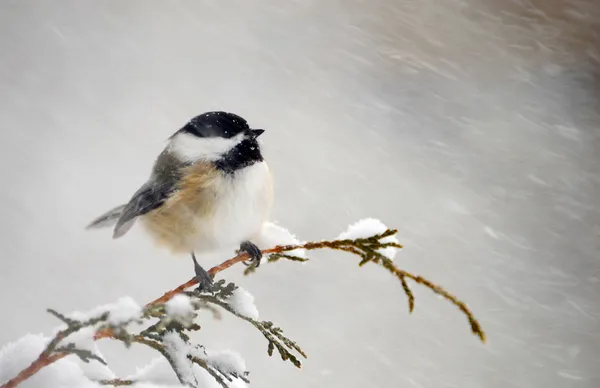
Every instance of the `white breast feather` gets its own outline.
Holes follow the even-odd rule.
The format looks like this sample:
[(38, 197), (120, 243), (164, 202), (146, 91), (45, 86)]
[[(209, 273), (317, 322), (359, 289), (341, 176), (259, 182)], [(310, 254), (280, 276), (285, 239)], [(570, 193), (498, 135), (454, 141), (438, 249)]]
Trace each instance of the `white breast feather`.
[(198, 237), (196, 250), (200, 251), (233, 246), (237, 247), (242, 241), (251, 239), (259, 233), (263, 223), (267, 220), (271, 209), (272, 201), (272, 194), (271, 177), (267, 163), (263, 161), (237, 171), (230, 176), (224, 176), (218, 180), (214, 217), (210, 220), (197, 220), (204, 225), (197, 230), (203, 230), (206, 235)]

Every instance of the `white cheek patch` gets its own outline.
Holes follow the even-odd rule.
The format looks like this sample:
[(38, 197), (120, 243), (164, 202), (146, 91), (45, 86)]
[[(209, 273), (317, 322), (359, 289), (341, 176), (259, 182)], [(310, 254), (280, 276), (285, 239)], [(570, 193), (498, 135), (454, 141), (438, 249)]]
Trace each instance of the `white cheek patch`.
[(183, 132), (175, 135), (171, 140), (169, 146), (170, 150), (183, 161), (190, 162), (201, 160), (213, 161), (218, 160), (221, 156), (229, 151), (244, 140), (244, 133), (241, 133), (229, 139), (217, 137), (202, 138)]

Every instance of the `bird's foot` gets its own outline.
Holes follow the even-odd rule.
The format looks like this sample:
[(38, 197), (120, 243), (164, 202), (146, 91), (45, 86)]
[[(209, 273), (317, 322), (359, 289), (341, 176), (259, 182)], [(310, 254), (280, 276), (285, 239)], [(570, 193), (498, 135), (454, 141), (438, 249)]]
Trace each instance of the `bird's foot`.
[(195, 278), (198, 282), (198, 286), (197, 290), (200, 292), (208, 292), (213, 293), (213, 278), (197, 261), (194, 253), (192, 253), (192, 257), (194, 264)]
[(250, 260), (243, 262), (247, 267), (253, 264), (256, 266), (254, 267), (259, 267), (262, 257), (262, 252), (256, 245), (249, 241), (245, 241), (241, 243), (240, 248), (238, 252), (245, 252), (250, 256)]

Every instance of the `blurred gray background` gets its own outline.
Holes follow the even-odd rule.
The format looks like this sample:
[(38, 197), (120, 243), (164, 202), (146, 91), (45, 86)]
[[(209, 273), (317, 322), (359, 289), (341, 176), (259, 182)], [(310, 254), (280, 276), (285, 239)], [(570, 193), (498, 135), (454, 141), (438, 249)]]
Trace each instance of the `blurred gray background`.
[[(600, 4), (594, 0), (449, 0), (145, 1), (0, 1), (0, 151), (1, 345), (28, 333), (47, 332), (57, 324), (44, 309), (84, 310), (128, 294), (142, 304), (192, 276), (191, 262), (155, 249), (138, 228), (124, 239), (112, 241), (109, 231), (86, 232), (83, 227), (101, 212), (128, 199), (148, 175), (151, 163), (169, 135), (193, 116), (208, 110), (229, 110), (268, 130), (263, 137), (265, 153), (277, 178), (274, 219), (306, 240), (332, 238), (359, 218), (373, 216), (398, 229), (404, 248), (395, 262), (442, 285), (468, 303), (486, 330), (490, 341), (484, 346), (470, 333), (466, 319), (457, 309), (416, 285), (416, 311), (410, 317), (399, 283), (375, 265), (359, 269), (355, 258), (327, 252), (316, 253), (308, 264), (281, 263), (266, 266), (254, 276), (243, 278), (241, 265), (225, 274), (254, 294), (262, 318), (274, 320), (310, 354), (301, 371), (266, 355), (266, 343), (259, 333), (238, 320), (207, 321), (199, 340), (212, 347), (237, 349), (246, 359), (255, 387), (600, 387)], [(119, 344), (103, 343), (102, 348), (118, 373), (126, 374), (152, 358), (144, 349), (129, 355)], [(203, 259), (208, 267), (221, 260), (215, 257)]]

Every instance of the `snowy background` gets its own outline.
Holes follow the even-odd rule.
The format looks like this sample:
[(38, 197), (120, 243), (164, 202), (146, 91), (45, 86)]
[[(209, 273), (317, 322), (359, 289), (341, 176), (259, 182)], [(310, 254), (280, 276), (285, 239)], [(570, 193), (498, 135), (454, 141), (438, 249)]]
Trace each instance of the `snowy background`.
[[(415, 286), (416, 312), (410, 317), (399, 282), (377, 266), (357, 269), (355, 257), (322, 252), (306, 265), (284, 262), (266, 266), (254, 276), (243, 278), (241, 266), (225, 273), (254, 295), (262, 318), (273, 320), (310, 355), (301, 371), (266, 354), (266, 344), (257, 332), (227, 315), (220, 323), (207, 320), (200, 340), (213, 349), (235, 349), (245, 358), (253, 387), (308, 387), (598, 387), (600, 380), (600, 5), (594, 0), (433, 0), (163, 1), (51, 1), (5, 0), (0, 2), (0, 173), (3, 184), (0, 193), (0, 265), (1, 345), (29, 333), (48, 332), (58, 324), (44, 309), (86, 310), (128, 295), (141, 302), (153, 299), (192, 276), (191, 261), (156, 250), (137, 228), (126, 238), (113, 242), (109, 233), (84, 231), (84, 226), (103, 211), (126, 200), (147, 177), (151, 163), (169, 135), (197, 113), (218, 108), (235, 112), (267, 131), (263, 137), (265, 153), (277, 180), (274, 219), (304, 240), (333, 238), (358, 218), (375, 217), (400, 230), (399, 239), (405, 246), (395, 262), (438, 282), (469, 303), (490, 337), (486, 346), (471, 335), (464, 315), (426, 290)], [(100, 343), (100, 348), (117, 373), (129, 374), (153, 356), (143, 348), (127, 355), (120, 344)], [(220, 261), (215, 258), (203, 258), (208, 267)]]

